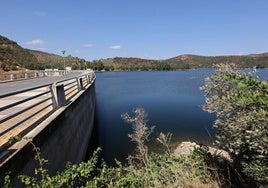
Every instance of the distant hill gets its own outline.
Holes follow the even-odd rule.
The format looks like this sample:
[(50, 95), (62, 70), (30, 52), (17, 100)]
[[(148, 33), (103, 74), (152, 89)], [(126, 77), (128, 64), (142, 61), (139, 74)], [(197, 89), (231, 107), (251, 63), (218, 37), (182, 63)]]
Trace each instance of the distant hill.
[(3, 70), (14, 70), (20, 67), (28, 68), (31, 69), (35, 69), (38, 62), (37, 58), (27, 50), (21, 47), (15, 42), (5, 37), (0, 35), (0, 68)]
[(50, 53), (42, 52), (43, 51), (32, 50), (28, 49), (29, 52), (37, 58), (38, 62), (44, 65), (48, 64), (50, 67), (50, 64), (52, 64), (51, 66), (56, 66), (56, 64), (62, 64), (63, 60), (62, 61), (62, 56)]
[(114, 57), (116, 58), (111, 58), (99, 61), (103, 62), (104, 68), (110, 70), (108, 69), (117, 70), (148, 70), (153, 68), (151, 67), (157, 67), (158, 64), (160, 64), (160, 61), (155, 60), (151, 60), (138, 58), (130, 58), (132, 57), (127, 58), (119, 57)]
[[(64, 64), (63, 61), (63, 57), (59, 55), (51, 54), (53, 53), (48, 53), (40, 51), (32, 50), (28, 50), (29, 52), (35, 56), (40, 64), (44, 68), (54, 68), (63, 69)], [(75, 57), (69, 55), (69, 56), (64, 57), (64, 58), (66, 65), (72, 67), (73, 70), (77, 69), (84, 68), (88, 62), (85, 60), (81, 58)]]
[(25, 49), (21, 47), (15, 42), (5, 37), (0, 35), (0, 71), (3, 70), (9, 71), (17, 68), (38, 69), (52, 68), (63, 69), (64, 61), (65, 59), (65, 65), (73, 68), (71, 69), (92, 68), (95, 70), (168, 70), (198, 68), (209, 68), (213, 67), (213, 64), (226, 63), (233, 63), (237, 65), (237, 67), (246, 68), (256, 67), (261, 68), (268, 67), (268, 53), (243, 55), (219, 56), (204, 56), (187, 54), (178, 56), (164, 60), (155, 60), (127, 57), (118, 57), (105, 59), (95, 60), (93, 62), (89, 62), (81, 58), (69, 56), (64, 57), (64, 60), (62, 56), (40, 51)]
[(237, 65), (237, 67), (247, 68), (256, 67), (260, 68), (267, 67), (268, 67), (268, 53), (265, 53), (261, 54), (242, 55), (220, 56), (208, 56), (188, 55), (183, 55), (172, 58), (165, 60), (165, 62), (175, 65), (183, 64), (187, 65), (191, 68), (208, 68), (213, 66), (213, 64), (226, 63), (233, 63)]
[[(0, 72), (4, 70), (5, 71), (15, 70), (20, 69), (24, 69), (41, 70), (47, 68), (52, 68), (63, 69), (64, 64), (62, 56), (44, 52), (40, 51), (25, 49), (20, 46), (15, 42), (5, 37), (0, 35)], [(84, 68), (88, 62), (85, 60), (77, 57), (73, 57), (69, 55), (70, 56), (64, 57), (66, 65), (72, 67), (72, 69), (77, 69)]]
[(232, 63), (241, 68), (250, 68), (254, 67), (261, 68), (268, 68), (268, 53), (261, 54), (255, 54), (235, 56), (236, 55), (228, 56), (212, 56), (186, 55), (182, 55), (168, 59), (164, 60), (153, 60), (137, 58), (128, 58), (118, 57), (100, 60), (95, 62), (96, 65), (101, 63), (104, 66), (95, 66), (98, 67), (103, 67), (107, 70), (171, 70), (182, 69), (205, 68), (211, 68), (214, 64), (225, 63)]

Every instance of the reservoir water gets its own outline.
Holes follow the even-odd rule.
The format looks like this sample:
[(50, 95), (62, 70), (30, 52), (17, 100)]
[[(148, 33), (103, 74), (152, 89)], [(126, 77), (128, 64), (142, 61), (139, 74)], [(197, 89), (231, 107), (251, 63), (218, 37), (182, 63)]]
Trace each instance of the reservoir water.
[[(194, 141), (200, 143), (212, 145), (213, 141), (213, 130), (212, 126), (215, 119), (214, 115), (203, 111), (201, 107), (205, 100), (204, 93), (199, 89), (204, 83), (204, 78), (215, 72), (211, 69), (198, 69), (200, 70), (176, 71), (161, 71), (145, 72), (141, 71), (133, 72), (111, 72), (97, 73), (96, 87), (97, 107), (98, 144), (102, 149), (102, 158), (109, 164), (113, 164), (114, 159), (124, 160), (129, 153), (133, 152), (133, 145), (127, 135), (132, 132), (131, 125), (124, 122), (121, 118), (121, 114), (126, 112), (130, 114), (134, 108), (141, 107), (145, 110), (148, 115), (148, 126), (156, 125), (156, 127), (151, 138), (153, 141), (160, 132), (169, 132), (173, 134), (172, 139), (173, 142), (188, 141)], [(267, 79), (267, 69), (260, 72), (261, 79)], [(152, 148), (156, 148), (160, 145), (152, 144)]]

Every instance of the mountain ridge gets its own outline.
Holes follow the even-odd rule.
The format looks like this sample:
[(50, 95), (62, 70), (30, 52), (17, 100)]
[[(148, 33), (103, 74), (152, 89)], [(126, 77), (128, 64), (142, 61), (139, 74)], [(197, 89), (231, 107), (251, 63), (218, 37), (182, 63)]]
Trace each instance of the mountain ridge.
[(268, 52), (258, 54), (240, 55), (231, 55), (209, 56), (190, 54), (184, 54), (162, 60), (147, 59), (136, 57), (116, 57), (104, 59), (94, 60), (91, 62), (81, 58), (73, 57), (70, 55), (64, 57), (62, 56), (47, 52), (22, 48), (14, 41), (0, 35), (0, 68), (4, 70), (9, 70), (17, 67), (21, 67), (29, 69), (37, 69), (54, 68), (63, 69), (63, 57), (66, 62), (66, 66), (70, 66), (74, 69), (91, 68), (99, 70), (105, 69), (106, 70), (174, 70), (179, 69), (202, 68), (211, 68), (214, 64), (225, 63), (234, 63), (237, 67), (246, 68), (250, 68), (254, 67), (261, 68), (268, 68)]
[[(52, 53), (35, 50), (34, 50), (23, 48), (14, 41), (9, 39), (8, 38), (1, 35), (0, 36), (0, 72), (2, 71), (6, 71), (22, 69), (35, 69), (40, 70), (48, 68), (52, 68), (63, 69), (63, 57)], [(80, 69), (82, 64), (85, 64), (86, 60), (77, 57), (73, 57), (71, 55), (64, 57), (64, 58), (66, 62), (66, 66), (70, 66), (74, 69)]]
[(36, 57), (33, 55), (27, 50), (18, 45), (16, 42), (9, 39), (5, 37), (0, 35), (0, 68), (4, 70), (16, 69), (18, 67), (30, 67), (35, 68), (35, 65), (37, 61)]

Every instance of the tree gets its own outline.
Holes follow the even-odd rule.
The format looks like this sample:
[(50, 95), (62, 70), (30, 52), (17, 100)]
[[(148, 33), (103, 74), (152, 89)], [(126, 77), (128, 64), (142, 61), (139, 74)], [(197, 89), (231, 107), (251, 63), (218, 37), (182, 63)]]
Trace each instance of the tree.
[(93, 62), (88, 65), (88, 67), (94, 69), (92, 70), (96, 70), (99, 71), (104, 69), (104, 66), (102, 61), (101, 60), (97, 61), (98, 60), (93, 60)]
[(210, 113), (215, 113), (217, 118), (213, 125), (216, 129), (216, 142), (222, 147), (228, 150), (237, 162), (241, 165), (243, 172), (256, 181), (260, 186), (267, 185), (268, 181), (268, 100), (268, 85), (261, 82), (258, 78), (254, 78), (251, 73), (246, 73), (242, 71), (235, 70), (232, 65), (218, 65), (217, 67), (216, 73), (206, 79), (205, 84), (201, 89), (205, 92), (206, 100), (206, 104), (202, 108)]
[(148, 151), (148, 148), (145, 143), (148, 141), (148, 138), (153, 131), (155, 127), (153, 126), (149, 128), (146, 123), (147, 123), (147, 115), (144, 110), (143, 108), (135, 108), (137, 109), (133, 110), (134, 116), (132, 117), (128, 115), (130, 114), (125, 113), (121, 115), (122, 118), (125, 122), (132, 123), (133, 129), (133, 134), (128, 134), (128, 136), (131, 140), (137, 144), (136, 151), (136, 155), (134, 156), (129, 156), (129, 163), (132, 164), (132, 160), (136, 160), (137, 163), (140, 163), (145, 166), (149, 164), (150, 158)]

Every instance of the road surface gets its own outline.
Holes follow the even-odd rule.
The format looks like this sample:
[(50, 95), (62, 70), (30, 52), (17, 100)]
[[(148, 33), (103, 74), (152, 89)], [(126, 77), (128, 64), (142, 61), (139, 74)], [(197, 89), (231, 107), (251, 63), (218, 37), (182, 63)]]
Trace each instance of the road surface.
[(61, 81), (66, 79), (75, 77), (85, 73), (81, 71), (77, 72), (73, 72), (63, 76), (45, 77), (36, 78), (32, 79), (15, 81), (0, 83), (0, 95), (2, 95), (8, 93), (22, 90), (27, 89), (33, 87), (35, 87), (46, 84), (50, 84)]

